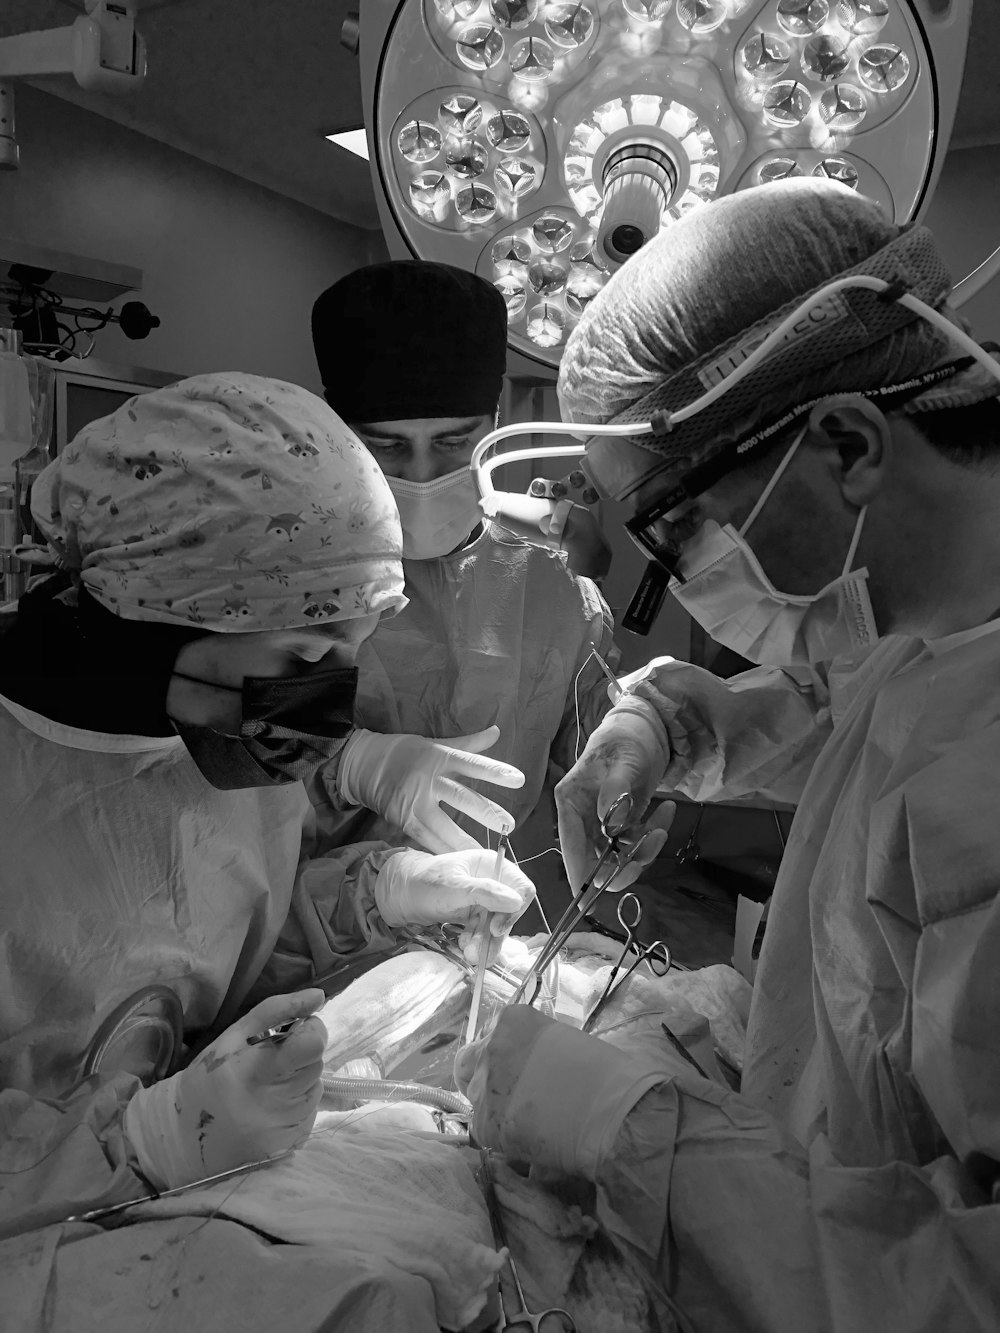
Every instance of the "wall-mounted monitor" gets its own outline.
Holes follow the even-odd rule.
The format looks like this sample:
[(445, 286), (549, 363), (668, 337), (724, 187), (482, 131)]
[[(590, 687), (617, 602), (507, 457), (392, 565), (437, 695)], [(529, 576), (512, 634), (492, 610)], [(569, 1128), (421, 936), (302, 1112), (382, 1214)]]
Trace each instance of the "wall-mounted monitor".
[(130, 398), (174, 382), (182, 376), (147, 369), (118, 366), (90, 359), (84, 360), (71, 358), (55, 365), (56, 376), (52, 452), (57, 454), (90, 422), (113, 412)]

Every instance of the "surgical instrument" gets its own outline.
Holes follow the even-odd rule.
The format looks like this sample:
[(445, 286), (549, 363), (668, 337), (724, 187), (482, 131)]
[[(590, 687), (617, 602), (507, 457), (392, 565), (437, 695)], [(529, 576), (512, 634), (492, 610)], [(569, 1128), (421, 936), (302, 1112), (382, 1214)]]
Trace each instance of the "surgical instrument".
[(177, 1187), (96, 1209), (63, 1219), (65, 1223), (93, 1222), (117, 1214), (137, 1205), (177, 1196), (198, 1188), (210, 1186), (236, 1176), (253, 1172), (268, 1166), (291, 1155), (296, 1149), (290, 1148), (272, 1156), (232, 1168), (220, 1173)]
[(248, 1047), (267, 1042), (279, 1043), (305, 1022), (305, 1018), (301, 1016), (271, 1027), (250, 1036), (245, 1040)]
[[(601, 822), (601, 829), (606, 845), (592, 873), (551, 932), (511, 999), (510, 1004), (519, 1003), (530, 985), (534, 986), (529, 1005), (534, 1003), (541, 985), (541, 975), (591, 910), (598, 899), (639, 853), (648, 835), (644, 835), (622, 856), (620, 839), (629, 826), (633, 799), (626, 793), (615, 798)], [(604, 879), (601, 874), (612, 855), (618, 858), (617, 865)]]
[[(479, 954), (465, 1036), (465, 1045), (469, 1044), (475, 1040), (486, 972), (489, 964), (489, 951), (493, 913), (487, 912), (484, 916), (479, 943)], [(504, 829), (499, 835), (493, 879), (499, 881), (502, 871), (508, 844), (508, 830)]]
[[(646, 963), (655, 976), (664, 977), (671, 967), (671, 953), (663, 941), (657, 940), (647, 946), (639, 944), (636, 933), (642, 918), (642, 908), (638, 897), (632, 892), (623, 894), (617, 906), (618, 921), (626, 933), (624, 947), (618, 960), (612, 968), (602, 993), (582, 1026), (583, 1032), (590, 1032), (600, 1012), (612, 996), (628, 979), (640, 964)], [(622, 969), (628, 955), (633, 952), (637, 955), (622, 973)], [(620, 973), (620, 980), (615, 984)]]
[(669, 1028), (666, 1023), (661, 1022), (661, 1028), (668, 1039), (677, 1052), (704, 1078), (708, 1079), (709, 1075), (697, 1060), (691, 1054), (676, 1035)]
[(512, 1279), (520, 1309), (512, 1315), (508, 1315), (504, 1302), (502, 1284), (499, 1292), (503, 1322), (501, 1326), (502, 1333), (512, 1333), (529, 1330), (533, 1333), (571, 1333), (578, 1333), (576, 1324), (569, 1312), (560, 1307), (554, 1307), (535, 1313), (529, 1312), (503, 1223), (495, 1188), (489, 1149), (480, 1148), (481, 1168), (480, 1174), (495, 1242), (498, 1249), (506, 1251), (506, 1260)]
[(590, 655), (594, 658), (602, 672), (608, 680), (614, 692), (612, 702), (617, 702), (622, 696), (624, 692), (618, 680), (603, 657), (592, 646)]

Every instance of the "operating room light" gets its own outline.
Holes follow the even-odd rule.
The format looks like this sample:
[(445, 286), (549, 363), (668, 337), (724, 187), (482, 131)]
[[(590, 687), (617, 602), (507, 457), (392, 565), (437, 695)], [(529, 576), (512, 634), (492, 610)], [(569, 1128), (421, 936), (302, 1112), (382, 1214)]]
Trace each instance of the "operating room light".
[(538, 362), (555, 366), (572, 327), (612, 273), (656, 233), (728, 192), (793, 176), (823, 176), (872, 197), (898, 222), (912, 217), (923, 197), (934, 159), (937, 106), (927, 38), (912, 9), (923, 0), (400, 0), (389, 24), (375, 88), (376, 167), (394, 223), (414, 255), (465, 266), (493, 282), (506, 300), (512, 345)]

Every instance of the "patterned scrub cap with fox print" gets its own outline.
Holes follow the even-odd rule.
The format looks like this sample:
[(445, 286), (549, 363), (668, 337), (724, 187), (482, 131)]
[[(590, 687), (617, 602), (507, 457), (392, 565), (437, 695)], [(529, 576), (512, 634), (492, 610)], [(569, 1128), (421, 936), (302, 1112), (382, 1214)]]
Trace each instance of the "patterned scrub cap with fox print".
[(393, 614), (404, 606), (401, 529), (392, 493), (372, 456), (328, 405), (303, 387), (235, 372), (199, 375), (132, 399), (115, 412), (86, 426), (34, 484), (31, 511), (61, 563), (96, 600), (125, 619), (201, 625), (208, 631), (251, 632), (344, 620), (376, 612)]

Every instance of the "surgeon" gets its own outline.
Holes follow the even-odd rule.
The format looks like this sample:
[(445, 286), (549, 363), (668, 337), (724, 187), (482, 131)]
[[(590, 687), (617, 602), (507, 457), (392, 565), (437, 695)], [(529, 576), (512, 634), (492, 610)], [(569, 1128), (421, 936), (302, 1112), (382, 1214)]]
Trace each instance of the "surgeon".
[[(324, 992), (299, 987), (346, 960), (390, 949), (410, 927), (452, 921), (469, 930), (489, 911), (499, 937), (532, 897), (531, 883), (511, 865), (495, 880), (490, 855), (472, 850), (437, 856), (370, 843), (328, 851), (318, 839), (303, 780), (338, 756), (351, 732), (359, 648), (380, 620), (404, 606), (398, 517), (388, 487), (367, 451), (323, 402), (296, 386), (244, 375), (214, 373), (149, 393), (86, 428), (38, 479), (32, 510), (63, 568), (24, 597), (0, 644), (0, 939), (0, 1216), (8, 1229), (18, 1215), (56, 1219), (90, 1206), (207, 1176), (292, 1146), (307, 1134), (316, 1108), (325, 1033), (313, 1014)], [(188, 1051), (206, 1048), (179, 1073), (150, 1087), (156, 1031), (128, 1021), (104, 1031), (118, 1007), (149, 986), (178, 1009)], [(253, 1035), (290, 1020), (303, 1020), (286, 1040), (248, 1044)]]
[[(600, 1218), (671, 1306), (680, 1327), (719, 1330), (992, 1330), (1000, 1320), (1000, 831), (997, 815), (1000, 713), (1000, 369), (947, 305), (951, 282), (927, 229), (891, 225), (875, 205), (835, 183), (801, 178), (735, 194), (685, 218), (627, 263), (589, 307), (569, 341), (559, 379), (564, 419), (588, 424), (588, 467), (606, 491), (632, 502), (643, 545), (673, 578), (674, 592), (716, 639), (761, 665), (729, 682), (665, 658), (636, 673), (556, 793), (570, 880), (578, 885), (592, 859), (597, 819), (622, 790), (642, 807), (658, 786), (710, 801), (751, 794), (798, 803), (756, 977), (740, 1095), (713, 1084), (670, 1048), (616, 1049), (523, 1009), (506, 1011), (491, 1041), (464, 1054), (460, 1078), (477, 1104), (475, 1138), (521, 1162), (594, 1181)], [(627, 443), (600, 434), (606, 422), (637, 423)]]
[[(475, 445), (496, 422), (506, 360), (506, 307), (495, 287), (472, 273), (438, 263), (400, 261), (351, 272), (318, 297), (311, 316), (314, 344), (327, 400), (366, 444), (384, 474), (399, 508), (403, 532), (403, 565), (408, 606), (380, 625), (359, 654), (358, 729), (336, 771), (340, 796), (356, 804), (355, 773), (362, 774), (372, 790), (395, 780), (401, 755), (414, 753), (412, 735), (453, 738), (452, 747), (490, 753), (523, 771), (527, 780), (504, 800), (520, 833), (513, 846), (519, 855), (552, 847), (550, 820), (525, 844), (523, 822), (571, 765), (609, 704), (606, 683), (590, 649), (616, 661), (610, 612), (592, 580), (572, 573), (564, 554), (529, 543), (496, 523), (484, 525), (469, 464)], [(428, 822), (418, 843), (436, 852), (469, 845), (470, 831)], [(361, 814), (342, 835), (399, 837), (400, 829)], [(531, 875), (545, 877), (545, 862), (534, 862)]]

